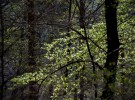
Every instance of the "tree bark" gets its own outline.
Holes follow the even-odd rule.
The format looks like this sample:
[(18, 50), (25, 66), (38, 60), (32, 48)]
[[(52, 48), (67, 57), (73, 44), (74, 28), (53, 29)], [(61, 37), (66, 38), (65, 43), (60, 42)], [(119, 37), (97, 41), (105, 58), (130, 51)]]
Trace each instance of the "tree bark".
[(101, 95), (102, 100), (114, 100), (115, 88), (116, 75), (117, 69), (118, 53), (120, 43), (119, 42), (117, 27), (117, 12), (118, 0), (105, 0), (105, 17), (106, 21), (107, 35), (107, 46), (108, 44), (107, 56), (105, 65), (104, 70), (104, 81), (105, 87), (104, 85), (102, 96)]
[(36, 53), (35, 55), (36, 51), (35, 53), (36, 49), (36, 36), (35, 25), (35, 21), (34, 6), (34, 0), (27, 0), (28, 6), (28, 48), (29, 62), (29, 67), (31, 72), (33, 68), (34, 70), (34, 68), (36, 64), (36, 58), (35, 60), (36, 57)]
[[(85, 31), (85, 18), (84, 20), (85, 14), (85, 0), (80, 0), (79, 11), (80, 13), (79, 18), (80, 28), (84, 29)], [(80, 100), (84, 100), (84, 79), (83, 79), (85, 67), (84, 65), (80, 73), (80, 84), (79, 82), (80, 88), (80, 92), (79, 96)]]
[[(36, 60), (36, 55), (37, 57), (36, 53), (37, 43), (36, 44), (37, 40), (36, 42), (37, 38), (37, 34), (35, 30), (36, 26), (35, 28), (36, 24), (35, 16), (34, 5), (34, 1), (36, 0), (27, 0), (27, 4), (28, 10), (27, 9), (28, 13), (28, 62), (29, 66), (27, 70), (30, 72), (34, 72), (36, 68), (37, 63)], [(37, 82), (35, 81), (31, 81), (31, 79), (28, 85), (29, 91), (27, 98), (29, 100), (38, 100), (38, 95)]]
[(0, 25), (1, 39), (1, 55), (0, 53), (1, 57), (0, 56), (1, 60), (1, 69), (0, 70), (1, 72), (0, 83), (1, 81), (0, 86), (0, 100), (3, 100), (4, 90), (4, 26), (3, 17), (3, 13), (2, 0), (0, 0)]

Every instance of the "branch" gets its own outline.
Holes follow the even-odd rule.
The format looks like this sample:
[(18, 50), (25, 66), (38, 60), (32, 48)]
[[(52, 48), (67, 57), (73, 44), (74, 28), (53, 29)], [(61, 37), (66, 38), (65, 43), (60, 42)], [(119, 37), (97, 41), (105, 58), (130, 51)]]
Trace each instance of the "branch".
[[(41, 83), (39, 85), (38, 92), (40, 88), (43, 83), (48, 77), (62, 69), (67, 67), (73, 64), (84, 62), (91, 62), (93, 61), (86, 60), (88, 61), (82, 60), (79, 60), (75, 61), (69, 61), (67, 64), (60, 67), (56, 70), (47, 75), (46, 77), (42, 79)], [(103, 69), (97, 62), (93, 62), (100, 70), (104, 70)]]

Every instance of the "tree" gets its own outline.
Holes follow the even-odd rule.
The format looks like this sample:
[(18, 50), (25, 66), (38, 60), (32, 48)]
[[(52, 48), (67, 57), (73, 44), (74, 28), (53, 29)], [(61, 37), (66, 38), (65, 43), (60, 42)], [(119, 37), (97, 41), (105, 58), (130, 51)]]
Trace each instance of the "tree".
[(105, 16), (106, 22), (107, 38), (107, 43), (108, 47), (107, 45), (108, 50), (107, 51), (107, 55), (104, 71), (104, 85), (105, 83), (104, 89), (102, 95), (102, 99), (105, 100), (114, 100), (115, 89), (113, 88), (115, 88), (116, 76), (117, 69), (118, 55), (120, 43), (119, 42), (117, 27), (117, 12), (118, 0), (105, 0)]
[(0, 99), (3, 100), (4, 92), (4, 80), (5, 82), (4, 77), (4, 24), (3, 19), (4, 21), (3, 16), (3, 11), (2, 0), (0, 0), (0, 25), (1, 39), (1, 50), (0, 54), (1, 62), (0, 60), (1, 64), (1, 67), (0, 72), (1, 70), (1, 74), (0, 77), (1, 75), (0, 80), (1, 78), (0, 83)]
[[(27, 70), (30, 72), (34, 71), (35, 70), (37, 66), (36, 67), (37, 63), (36, 58), (37, 54), (36, 56), (37, 44), (37, 34), (35, 30), (36, 27), (34, 26), (36, 25), (35, 12), (34, 8), (35, 2), (34, 0), (27, 0), (27, 4), (28, 10), (27, 9), (28, 13), (28, 56), (29, 60), (28, 58), (29, 62), (28, 63), (29, 65)], [(36, 84), (36, 81), (31, 81), (30, 79), (29, 88), (28, 100), (37, 100), (38, 98), (38, 97), (37, 94), (38, 96), (37, 89), (35, 88)]]

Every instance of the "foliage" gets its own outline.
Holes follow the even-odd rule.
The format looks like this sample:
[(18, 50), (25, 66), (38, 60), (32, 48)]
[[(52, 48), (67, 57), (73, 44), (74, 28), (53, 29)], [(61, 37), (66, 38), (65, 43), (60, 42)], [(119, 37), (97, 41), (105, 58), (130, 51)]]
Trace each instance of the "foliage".
[[(103, 7), (104, 5), (104, 0), (86, 0), (86, 14), (85, 18), (87, 37), (92, 55), (93, 55), (96, 68), (96, 76), (93, 72), (91, 59), (89, 57), (88, 49), (86, 43), (86, 37), (82, 37), (82, 35), (85, 36), (84, 29), (79, 29), (79, 11), (78, 7), (77, 2), (73, 1), (72, 6), (71, 12), (72, 17), (70, 22), (66, 21), (68, 20), (69, 1), (59, 0), (35, 0), (35, 4), (36, 22), (35, 29), (37, 33), (37, 49), (38, 47), (36, 60), (37, 60), (36, 70), (32, 70), (32, 72), (27, 72), (29, 67), (28, 62), (28, 33), (27, 10), (26, 1), (22, 0), (16, 1), (17, 0), (13, 0), (3, 9), (5, 30), (4, 36), (5, 58), (5, 79), (7, 88), (5, 93), (9, 94), (7, 92), (9, 88), (13, 91), (19, 87), (24, 86), (28, 84), (32, 81), (36, 81), (41, 91), (44, 85), (45, 87), (44, 91), (49, 91), (48, 86), (52, 85), (53, 91), (51, 96), (54, 100), (58, 100), (62, 99), (67, 100), (73, 99), (76, 92), (78, 97), (79, 97), (81, 90), (80, 84), (83, 79), (84, 90), (84, 94), (86, 98), (93, 98), (95, 88), (93, 87), (94, 83), (97, 83), (98, 97), (100, 97), (102, 93), (103, 83), (103, 77), (104, 65), (106, 61), (107, 51), (107, 47), (106, 24), (104, 16), (105, 12)], [(121, 44), (119, 50), (119, 56), (117, 72), (117, 79), (115, 91), (116, 91), (116, 99), (121, 100), (123, 96), (126, 100), (132, 100), (135, 96), (135, 89), (133, 88), (135, 85), (134, 79), (135, 75), (135, 54), (135, 30), (134, 25), (135, 19), (134, 0), (119, 0), (118, 10), (117, 14), (118, 26), (118, 31), (119, 39)], [(66, 67), (68, 70), (68, 76), (65, 76)], [(77, 0), (79, 4), (79, 0)]]

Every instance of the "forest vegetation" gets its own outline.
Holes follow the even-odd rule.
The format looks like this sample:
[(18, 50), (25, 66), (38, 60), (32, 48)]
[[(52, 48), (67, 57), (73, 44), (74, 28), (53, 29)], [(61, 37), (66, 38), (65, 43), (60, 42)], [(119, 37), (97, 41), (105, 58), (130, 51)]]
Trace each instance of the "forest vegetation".
[(135, 100), (135, 36), (135, 0), (0, 0), (0, 100)]

